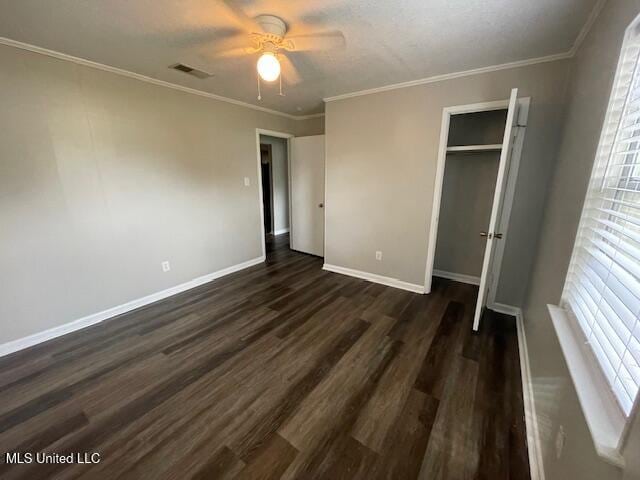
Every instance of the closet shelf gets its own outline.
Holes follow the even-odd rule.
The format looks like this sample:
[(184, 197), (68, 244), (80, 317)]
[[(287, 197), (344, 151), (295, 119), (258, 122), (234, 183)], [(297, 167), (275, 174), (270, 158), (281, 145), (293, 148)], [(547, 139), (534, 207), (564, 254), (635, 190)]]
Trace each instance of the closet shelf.
[(447, 146), (447, 152), (454, 153), (456, 152), (465, 153), (483, 152), (490, 151), (500, 151), (502, 148), (502, 144), (489, 144), (485, 145), (474, 145), (452, 146)]

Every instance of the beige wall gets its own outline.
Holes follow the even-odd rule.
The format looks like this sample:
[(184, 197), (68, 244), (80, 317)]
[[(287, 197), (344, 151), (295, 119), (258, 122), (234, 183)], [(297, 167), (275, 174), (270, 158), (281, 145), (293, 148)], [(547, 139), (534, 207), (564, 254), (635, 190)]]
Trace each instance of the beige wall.
[[(522, 305), (536, 238), (550, 166), (556, 149), (568, 67), (567, 60), (547, 63), (477, 75), (330, 102), (326, 106), (327, 162), (326, 223), (326, 263), (395, 278), (421, 286), (424, 282), (427, 248), (442, 111), (447, 106), (507, 99), (512, 87), (519, 87), (521, 96), (532, 96), (529, 120), (498, 293), (497, 301), (514, 305)], [(383, 250), (383, 262), (375, 261), (375, 250)]]
[(273, 202), (273, 227), (275, 232), (281, 231), (289, 228), (289, 189), (288, 185), (289, 181), (287, 148), (287, 140), (282, 138), (273, 137), (261, 134), (260, 139), (261, 143), (271, 145), (272, 149), (271, 154), (271, 163)]
[(323, 114), (322, 116), (310, 118), (305, 120), (298, 120), (294, 122), (294, 132), (296, 136), (308, 136), (323, 135), (325, 132), (325, 118)]
[(499, 152), (484, 152), (472, 154), (447, 154), (444, 177), (434, 264), (434, 269), (453, 273), (480, 277), (486, 242), (479, 234), (487, 229), (489, 225), (493, 195), (495, 188), (499, 159)]
[[(573, 62), (568, 105), (561, 144), (545, 210), (538, 249), (524, 311), (524, 316), (537, 410), (542, 440), (547, 479), (578, 478), (582, 480), (596, 480), (640, 478), (638, 459), (640, 455), (640, 425), (637, 421), (632, 430), (630, 447), (625, 454), (629, 467), (625, 473), (607, 464), (597, 456), (552, 326), (546, 307), (547, 303), (557, 304), (560, 298), (572, 250), (581, 210), (612, 85), (625, 28), (640, 11), (640, 0), (616, 0), (607, 2)], [(560, 459), (556, 458), (553, 446), (559, 425), (563, 425), (567, 435), (564, 452)]]
[[(261, 248), (255, 128), (262, 128), (298, 134), (321, 129), (322, 119), (298, 121), (150, 84), (10, 47), (0, 46), (0, 226), (0, 270), (3, 274), (0, 295), (0, 344), (30, 335), (260, 256)], [(160, 263), (169, 259), (172, 270), (163, 274)], [(251, 187), (244, 187), (243, 177), (251, 178)]]

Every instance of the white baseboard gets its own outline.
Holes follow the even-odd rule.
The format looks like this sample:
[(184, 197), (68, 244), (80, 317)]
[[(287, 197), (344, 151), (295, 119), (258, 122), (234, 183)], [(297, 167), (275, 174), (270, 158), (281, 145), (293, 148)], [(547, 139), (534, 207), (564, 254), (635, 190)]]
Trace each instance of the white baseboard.
[(487, 304), (487, 308), (496, 312), (509, 315), (517, 318), (522, 315), (521, 308), (501, 303), (494, 303), (492, 304)]
[(86, 316), (56, 327), (0, 345), (0, 357), (4, 356), (35, 345), (95, 324), (177, 294), (204, 284), (224, 276), (264, 262), (266, 256), (263, 256), (196, 278), (186, 282), (106, 310)]
[(480, 278), (475, 276), (468, 275), (438, 270), (433, 269), (433, 276), (444, 278), (463, 283), (475, 285), (480, 285)]
[(387, 286), (418, 293), (424, 294), (425, 290), (423, 285), (412, 284), (393, 278), (356, 270), (324, 263), (323, 268), (324, 270), (332, 272), (362, 279)]
[(289, 228), (285, 228), (285, 229), (274, 230), (273, 234), (276, 235), (281, 235), (287, 233), (289, 233), (290, 229)]
[(527, 438), (527, 443), (531, 477), (531, 480), (545, 480), (545, 476), (539, 432), (538, 427), (538, 420), (536, 412), (532, 380), (530, 368), (528, 351), (522, 313), (521, 309), (514, 307), (509, 307), (516, 310), (516, 321), (520, 363), (521, 377), (523, 392), (523, 398)]

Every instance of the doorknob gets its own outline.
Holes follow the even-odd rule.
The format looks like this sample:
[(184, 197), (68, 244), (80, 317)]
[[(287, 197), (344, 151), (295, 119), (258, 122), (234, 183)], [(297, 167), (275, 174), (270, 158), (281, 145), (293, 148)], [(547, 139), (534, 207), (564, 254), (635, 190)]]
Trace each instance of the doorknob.
[(481, 237), (486, 237), (489, 239), (494, 238), (498, 239), (502, 239), (504, 234), (498, 233), (493, 234), (482, 231), (480, 234)]
[(318, 206), (319, 208), (323, 208), (324, 206), (324, 204), (323, 203), (319, 203)]

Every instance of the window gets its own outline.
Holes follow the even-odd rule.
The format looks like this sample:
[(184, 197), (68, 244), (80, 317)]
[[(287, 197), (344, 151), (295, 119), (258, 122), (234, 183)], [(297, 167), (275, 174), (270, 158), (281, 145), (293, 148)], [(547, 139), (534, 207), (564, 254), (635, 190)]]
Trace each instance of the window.
[(562, 299), (562, 306), (579, 326), (625, 417), (630, 415), (638, 394), (640, 382), (640, 130), (640, 29), (635, 21), (628, 31), (623, 47), (581, 219)]

